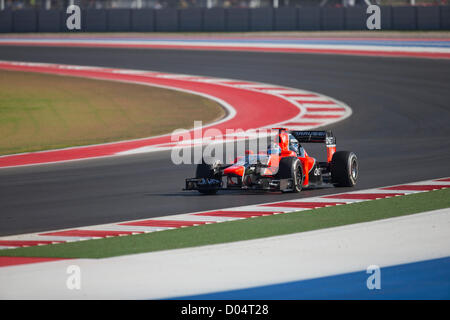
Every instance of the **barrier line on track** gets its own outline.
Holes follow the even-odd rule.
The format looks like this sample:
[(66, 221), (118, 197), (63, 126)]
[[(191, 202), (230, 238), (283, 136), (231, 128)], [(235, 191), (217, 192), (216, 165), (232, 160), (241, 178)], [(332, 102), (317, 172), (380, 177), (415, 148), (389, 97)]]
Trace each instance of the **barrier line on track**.
[(443, 178), (385, 187), (307, 198), (300, 198), (291, 200), (228, 208), (153, 218), (82, 227), (3, 237), (0, 238), (0, 249), (8, 249), (22, 247), (53, 244), (103, 238), (132, 235), (180, 228), (191, 227), (208, 224), (286, 213), (341, 205), (407, 195), (417, 193), (450, 188), (450, 178)]
[[(23, 62), (0, 61), (0, 70), (35, 72), (55, 75), (72, 76), (94, 79), (124, 82), (172, 89), (199, 95), (214, 100), (219, 103), (227, 110), (228, 114), (223, 120), (207, 125), (202, 128), (215, 128), (225, 133), (227, 129), (243, 130), (267, 128), (289, 125), (289, 129), (305, 130), (331, 124), (342, 120), (350, 116), (352, 112), (349, 106), (342, 102), (322, 94), (304, 90), (242, 80), (224, 79), (202, 76), (165, 73), (155, 71), (108, 68), (84, 66)], [(70, 148), (0, 156), (0, 168), (61, 162), (138, 153), (159, 151), (171, 149), (176, 146), (177, 142), (172, 142), (170, 134), (160, 136)], [(194, 129), (189, 132), (194, 137)], [(235, 136), (229, 139), (239, 139)]]
[(440, 39), (437, 44), (424, 41), (418, 43), (402, 39), (390, 39), (390, 41), (380, 41), (376, 39), (337, 39), (333, 40), (321, 39), (312, 39), (269, 40), (253, 38), (247, 38), (241, 42), (235, 39), (228, 40), (221, 38), (210, 38), (203, 40), (194, 38), (164, 39), (149, 38), (137, 39), (116, 39), (112, 37), (99, 39), (93, 38), (76, 38), (68, 39), (46, 38), (41, 39), (35, 38), (0, 38), (0, 45), (58, 47), (128, 48), (149, 49), (182, 50), (232, 51), (255, 52), (299, 53), (346, 55), (377, 56), (450, 59), (450, 49), (447, 44), (448, 39)]

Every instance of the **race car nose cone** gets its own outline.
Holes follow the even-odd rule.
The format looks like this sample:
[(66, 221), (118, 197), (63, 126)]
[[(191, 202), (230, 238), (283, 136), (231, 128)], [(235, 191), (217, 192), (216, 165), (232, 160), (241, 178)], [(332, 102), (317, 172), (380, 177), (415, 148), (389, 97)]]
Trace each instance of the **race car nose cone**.
[(240, 166), (234, 165), (229, 167), (224, 170), (224, 175), (234, 175), (241, 176), (241, 178), (244, 174), (245, 170), (244, 166)]

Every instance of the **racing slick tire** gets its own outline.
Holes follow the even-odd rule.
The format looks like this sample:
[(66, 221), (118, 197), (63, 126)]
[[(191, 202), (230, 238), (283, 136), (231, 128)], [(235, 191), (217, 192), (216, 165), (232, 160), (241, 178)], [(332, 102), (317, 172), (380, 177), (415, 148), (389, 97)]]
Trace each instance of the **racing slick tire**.
[(340, 187), (352, 187), (356, 184), (358, 177), (358, 170), (359, 166), (357, 157), (356, 157), (355, 153), (348, 151), (340, 151), (333, 154), (331, 165), (331, 174), (332, 182), (335, 186)]
[[(196, 178), (201, 178), (221, 180), (222, 178), (220, 174), (221, 173), (215, 173), (215, 167), (221, 163), (217, 161), (212, 164), (208, 164), (203, 161), (202, 163), (197, 165), (196, 170)], [(203, 194), (209, 195), (213, 195), (217, 193), (218, 189), (219, 188), (209, 187), (202, 189), (198, 189), (199, 192)]]
[(278, 172), (275, 178), (282, 179), (293, 179), (294, 181), (293, 190), (289, 191), (281, 191), (284, 192), (290, 192), (297, 193), (302, 190), (303, 180), (303, 171), (301, 161), (296, 157), (287, 157), (280, 159)]

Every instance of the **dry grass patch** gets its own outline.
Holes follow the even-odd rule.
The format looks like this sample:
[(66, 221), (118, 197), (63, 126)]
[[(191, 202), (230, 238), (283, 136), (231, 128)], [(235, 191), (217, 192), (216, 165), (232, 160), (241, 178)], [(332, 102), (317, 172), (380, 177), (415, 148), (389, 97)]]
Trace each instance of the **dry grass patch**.
[(94, 80), (71, 77), (12, 71), (0, 71), (0, 154), (8, 154), (99, 143), (146, 137), (168, 133), (178, 128), (192, 128), (194, 120), (201, 120), (205, 123), (214, 121), (226, 115), (223, 108), (216, 102), (196, 95), (142, 85), (118, 83), (110, 81)]

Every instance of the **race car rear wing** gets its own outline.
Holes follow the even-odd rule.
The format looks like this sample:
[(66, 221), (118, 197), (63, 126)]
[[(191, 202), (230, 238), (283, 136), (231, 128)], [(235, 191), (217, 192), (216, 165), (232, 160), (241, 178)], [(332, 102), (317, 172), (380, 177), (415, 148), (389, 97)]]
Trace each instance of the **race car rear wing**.
[(289, 131), (299, 142), (300, 143), (324, 143), (328, 146), (335, 146), (336, 144), (336, 139), (332, 132), (330, 131)]
[(290, 133), (297, 139), (299, 143), (325, 143), (327, 151), (327, 163), (331, 163), (333, 156), (336, 151), (336, 139), (331, 131), (301, 131), (289, 130), (285, 128), (275, 128), (280, 132), (285, 131)]

